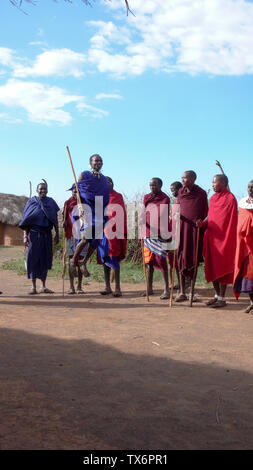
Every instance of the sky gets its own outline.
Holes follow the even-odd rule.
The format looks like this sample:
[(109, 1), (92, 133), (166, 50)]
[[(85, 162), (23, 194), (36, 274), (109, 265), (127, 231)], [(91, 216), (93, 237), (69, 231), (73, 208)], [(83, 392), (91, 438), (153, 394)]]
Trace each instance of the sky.
[(163, 191), (168, 192), (172, 181), (180, 180), (184, 170), (193, 170), (198, 174), (196, 183), (212, 194), (212, 177), (220, 171), (214, 162), (219, 160), (229, 178), (230, 188), (237, 198), (247, 195), (247, 184), (253, 177), (252, 157), (253, 153), (253, 2), (247, 0), (128, 0), (134, 15), (127, 16), (123, 0), (100, 1), (92, 2), (92, 7), (86, 6), (79, 0), (73, 0), (73, 4), (60, 0), (37, 0), (34, 4), (23, 1), (22, 11), (14, 7), (9, 0), (0, 1), (0, 141), (1, 181), (0, 192), (28, 196), (30, 180), (34, 196), (37, 184), (44, 178), (48, 181), (49, 195), (61, 205), (71, 195), (66, 190), (73, 184), (73, 177), (65, 146), (70, 149), (76, 175), (89, 168), (89, 157), (95, 153), (101, 154), (104, 163), (103, 173), (113, 179), (115, 190), (124, 194), (128, 201), (149, 191), (149, 180), (156, 176), (163, 180)]

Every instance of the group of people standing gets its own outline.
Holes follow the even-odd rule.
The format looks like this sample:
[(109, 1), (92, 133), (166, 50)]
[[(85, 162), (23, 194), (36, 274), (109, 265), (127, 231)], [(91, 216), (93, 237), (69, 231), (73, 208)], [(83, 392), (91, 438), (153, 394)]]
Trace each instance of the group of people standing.
[[(168, 240), (163, 240), (160, 222), (167, 211), (168, 229), (171, 229), (171, 206), (169, 196), (162, 191), (163, 182), (159, 177), (152, 178), (150, 182), (150, 192), (144, 196), (143, 203), (145, 214), (145, 235), (142, 240), (144, 265), (147, 270), (147, 290), (142, 295), (153, 295), (153, 277), (154, 269), (160, 270), (163, 276), (164, 290), (160, 298), (164, 300), (170, 298), (169, 275), (171, 281), (173, 270), (177, 273), (178, 281), (175, 302), (183, 302), (187, 300), (186, 290), (190, 285), (190, 299), (192, 303), (197, 300), (193, 293), (199, 263), (204, 259), (206, 280), (213, 283), (214, 297), (206, 303), (212, 308), (221, 308), (226, 306), (226, 289), (228, 284), (232, 284), (235, 296), (238, 300), (241, 293), (249, 293), (250, 303), (245, 312), (253, 312), (253, 180), (248, 185), (248, 196), (239, 201), (239, 214), (236, 197), (230, 192), (228, 178), (224, 173), (215, 175), (212, 182), (214, 194), (208, 202), (207, 193), (196, 184), (197, 174), (192, 170), (183, 172), (181, 182), (177, 181), (171, 184), (171, 194), (180, 208), (180, 231), (179, 246), (174, 254), (166, 248)], [(82, 278), (89, 276), (87, 261), (95, 250), (97, 251), (97, 262), (104, 267), (105, 290), (101, 291), (102, 295), (113, 294), (116, 298), (122, 295), (120, 283), (120, 262), (126, 257), (127, 243), (127, 216), (123, 196), (115, 191), (112, 179), (101, 174), (103, 159), (96, 153), (90, 157), (90, 169), (81, 173), (76, 183), (70, 189), (73, 195), (64, 203), (63, 216), (63, 224), (66, 242), (66, 255), (69, 261), (69, 273), (70, 287), (68, 294), (82, 294)], [(47, 274), (52, 265), (52, 229), (55, 229), (54, 244), (59, 242), (59, 232), (57, 214), (60, 209), (55, 201), (47, 195), (47, 183), (43, 182), (37, 185), (37, 196), (32, 197), (27, 203), (19, 226), (24, 232), (24, 242), (27, 248), (26, 262), (28, 278), (32, 280), (31, 296), (40, 293), (53, 293), (46, 285)], [(107, 235), (115, 230), (114, 224), (115, 206), (122, 208), (123, 220), (120, 236), (112, 237)], [(158, 218), (158, 230), (155, 238), (152, 234), (152, 222), (149, 211), (150, 206), (157, 208)], [(91, 215), (88, 219), (83, 212), (80, 203), (89, 206)], [(97, 210), (96, 199), (99, 195), (101, 199), (101, 210)], [(115, 281), (114, 293), (111, 286), (111, 270)], [(42, 282), (39, 291), (36, 284), (37, 278)], [(79, 280), (75, 289), (75, 276)], [(78, 224), (77, 235), (73, 228)]]

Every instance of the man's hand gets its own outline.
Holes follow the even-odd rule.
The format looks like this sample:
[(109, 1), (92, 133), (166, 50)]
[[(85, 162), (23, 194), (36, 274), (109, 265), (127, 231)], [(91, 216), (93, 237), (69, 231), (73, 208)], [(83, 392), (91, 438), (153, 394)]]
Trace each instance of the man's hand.
[(196, 227), (200, 228), (204, 226), (205, 224), (203, 220), (199, 219), (196, 221)]
[(54, 243), (56, 246), (59, 242), (59, 234), (56, 234), (54, 238)]

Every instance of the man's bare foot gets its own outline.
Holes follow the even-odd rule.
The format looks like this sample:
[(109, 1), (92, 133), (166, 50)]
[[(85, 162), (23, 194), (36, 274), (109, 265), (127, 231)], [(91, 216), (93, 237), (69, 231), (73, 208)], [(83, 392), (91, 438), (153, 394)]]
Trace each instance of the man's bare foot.
[(245, 309), (245, 313), (250, 313), (250, 311), (253, 315), (253, 304), (251, 304)]
[(41, 287), (39, 290), (39, 293), (43, 293), (52, 294), (54, 293), (54, 291), (49, 289), (45, 287)]
[(38, 293), (35, 287), (32, 287), (30, 291), (28, 293), (29, 295), (33, 295), (38, 294)]
[(122, 295), (122, 294), (121, 290), (115, 290), (115, 292), (113, 294), (114, 297), (121, 297)]
[(85, 294), (85, 293), (82, 288), (77, 288), (77, 294), (81, 295), (84, 294)]
[(108, 288), (106, 288), (102, 291), (100, 291), (100, 294), (103, 295), (108, 295), (112, 293), (112, 290)]
[(74, 288), (70, 288), (67, 292), (68, 295), (72, 295), (76, 293)]
[(79, 266), (80, 270), (84, 277), (90, 277), (90, 274), (87, 269), (86, 265), (87, 264), (81, 261), (80, 263), (79, 261)]
[[(148, 294), (149, 296), (154, 295), (154, 294), (153, 290), (149, 291), (148, 290)], [(146, 297), (147, 295), (146, 291), (142, 292), (141, 295), (142, 297)]]
[(170, 293), (167, 291), (165, 291), (165, 293), (164, 291), (160, 297), (161, 300), (169, 299), (170, 297)]

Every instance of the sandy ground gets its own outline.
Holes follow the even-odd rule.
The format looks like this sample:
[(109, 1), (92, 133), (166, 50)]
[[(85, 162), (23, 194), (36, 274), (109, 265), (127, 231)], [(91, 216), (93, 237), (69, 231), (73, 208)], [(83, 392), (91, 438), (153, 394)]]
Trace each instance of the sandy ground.
[[(145, 285), (123, 284), (123, 298), (103, 297), (99, 293), (103, 286), (91, 281), (84, 296), (62, 296), (62, 281), (49, 281), (48, 286), (56, 290), (54, 295), (27, 296), (31, 283), (25, 278), (8, 271), (0, 271), (0, 289), (4, 292), (0, 299), (1, 346), (0, 369), (0, 409), (1, 413), (0, 432), (0, 449), (132, 449), (253, 449), (253, 359), (252, 355), (253, 317), (242, 312), (249, 300), (245, 296), (237, 303), (229, 290), (228, 307), (216, 311), (202, 304), (210, 295), (207, 289), (197, 289), (200, 300), (190, 308), (186, 302), (169, 308), (168, 301), (160, 301), (161, 285), (156, 285), (156, 295), (150, 298), (150, 302), (139, 296)], [(20, 254), (20, 249), (0, 249), (0, 263)]]

